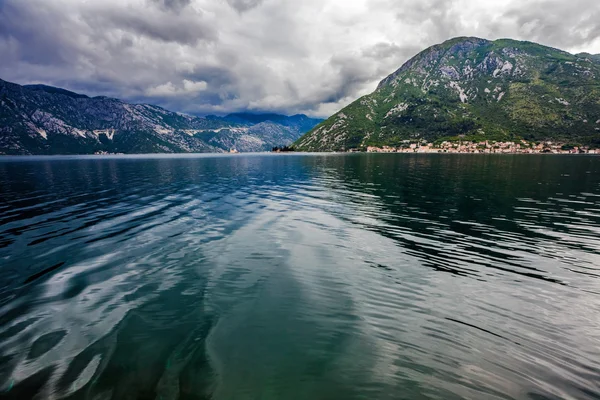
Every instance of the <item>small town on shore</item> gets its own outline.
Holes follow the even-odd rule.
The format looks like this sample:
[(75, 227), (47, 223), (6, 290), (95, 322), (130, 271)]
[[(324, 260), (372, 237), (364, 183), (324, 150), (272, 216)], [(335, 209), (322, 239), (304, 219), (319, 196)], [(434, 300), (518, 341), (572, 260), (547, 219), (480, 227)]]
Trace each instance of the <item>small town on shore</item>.
[[(480, 153), (485, 154), (600, 154), (600, 149), (592, 149), (586, 146), (575, 145), (553, 142), (530, 142), (523, 140), (518, 141), (504, 142), (491, 141), (473, 142), (458, 142), (444, 141), (436, 144), (423, 142), (417, 143), (411, 143), (407, 142), (399, 147), (381, 146), (383, 147), (371, 146), (366, 147), (366, 152), (373, 153), (471, 153), (476, 154)], [(362, 151), (357, 149), (353, 149), (349, 152), (357, 152)]]

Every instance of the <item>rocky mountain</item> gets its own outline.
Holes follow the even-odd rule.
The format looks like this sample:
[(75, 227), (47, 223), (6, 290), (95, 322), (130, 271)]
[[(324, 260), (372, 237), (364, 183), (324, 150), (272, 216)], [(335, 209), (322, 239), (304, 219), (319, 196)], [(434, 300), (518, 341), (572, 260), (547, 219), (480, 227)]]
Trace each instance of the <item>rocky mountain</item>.
[[(274, 114), (264, 116), (249, 114), (242, 118), (235, 114), (224, 117), (196, 117), (172, 112), (156, 106), (144, 104), (130, 104), (120, 100), (106, 97), (90, 97), (58, 88), (42, 85), (31, 85), (23, 86), (0, 80), (0, 154), (88, 154), (96, 152), (135, 153), (223, 152), (235, 148), (240, 151), (269, 151), (272, 147), (290, 144), (321, 121), (302, 116), (290, 117)], [(258, 123), (252, 119), (262, 119)]]
[(228, 114), (224, 119), (233, 123), (246, 124), (258, 124), (266, 122), (271, 122), (292, 128), (299, 131), (304, 131), (304, 133), (312, 129), (316, 125), (324, 121), (321, 119), (310, 118), (303, 114), (299, 114), (291, 116), (287, 116), (279, 114), (269, 113), (260, 114), (242, 113)]
[(600, 54), (581, 53), (580, 53), (576, 55), (580, 58), (586, 58), (590, 60), (595, 62), (600, 63)]
[(232, 125), (228, 127), (215, 129), (211, 132), (206, 132), (202, 137), (211, 145), (226, 149), (234, 148), (242, 152), (269, 151), (275, 146), (289, 145), (324, 120), (311, 118), (302, 114), (291, 116), (276, 114), (261, 114), (237, 113), (225, 116), (220, 120)]
[(600, 64), (597, 57), (587, 54), (573, 55), (563, 51), (529, 42), (523, 42), (506, 39), (493, 41), (476, 38), (457, 38), (427, 49), (408, 61), (398, 70), (382, 80), (374, 92), (357, 100), (316, 127), (295, 143), (299, 150), (314, 151), (346, 150), (370, 146), (399, 146), (408, 142), (452, 140), (511, 140), (521, 138), (528, 140), (551, 140), (600, 146)]

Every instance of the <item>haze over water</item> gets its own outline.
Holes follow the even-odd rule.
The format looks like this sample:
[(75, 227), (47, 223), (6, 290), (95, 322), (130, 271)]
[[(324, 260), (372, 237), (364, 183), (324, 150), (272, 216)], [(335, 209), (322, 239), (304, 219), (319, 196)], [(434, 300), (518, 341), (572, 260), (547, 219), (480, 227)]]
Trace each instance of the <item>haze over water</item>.
[(600, 158), (583, 156), (363, 155), (281, 155), (23, 158), (0, 158), (0, 398), (150, 399), (599, 399), (600, 395)]

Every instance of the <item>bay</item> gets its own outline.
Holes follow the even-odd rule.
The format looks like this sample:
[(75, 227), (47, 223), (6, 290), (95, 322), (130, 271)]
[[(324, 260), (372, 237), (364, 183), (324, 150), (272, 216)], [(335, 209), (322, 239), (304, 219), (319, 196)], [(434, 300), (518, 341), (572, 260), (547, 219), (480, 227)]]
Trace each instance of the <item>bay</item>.
[(600, 158), (588, 156), (345, 154), (262, 154), (258, 155), (218, 155), (1, 158), (0, 167), (0, 398), (146, 399), (600, 399)]

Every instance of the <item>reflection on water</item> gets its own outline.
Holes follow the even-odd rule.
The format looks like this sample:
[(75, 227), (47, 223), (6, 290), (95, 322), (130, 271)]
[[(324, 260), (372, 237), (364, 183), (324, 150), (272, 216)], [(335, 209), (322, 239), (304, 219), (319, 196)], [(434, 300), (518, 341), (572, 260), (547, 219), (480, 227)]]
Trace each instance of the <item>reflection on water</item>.
[(139, 399), (527, 399), (600, 399), (600, 159), (594, 157), (433, 155), (255, 155), (134, 158), (1, 159), (0, 173), (0, 398)]

